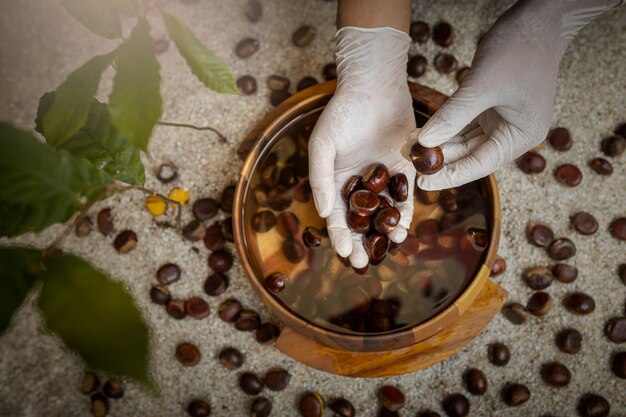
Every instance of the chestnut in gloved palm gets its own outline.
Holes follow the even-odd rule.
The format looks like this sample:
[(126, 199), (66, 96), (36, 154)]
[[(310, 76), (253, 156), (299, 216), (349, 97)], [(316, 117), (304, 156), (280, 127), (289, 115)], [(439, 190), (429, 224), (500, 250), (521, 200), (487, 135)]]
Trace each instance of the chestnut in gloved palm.
[(404, 159), (400, 153), (408, 134), (416, 128), (411, 97), (408, 89), (406, 71), (410, 38), (407, 34), (391, 28), (377, 28), (371, 29), (344, 27), (338, 31), (336, 57), (338, 77), (337, 90), (320, 117), (312, 133), (309, 143), (309, 177), (316, 207), (320, 216), (326, 219), (329, 236), (333, 247), (339, 255), (349, 258), (352, 265), (358, 269), (367, 265), (369, 259), (362, 242), (363, 235), (350, 232), (347, 223), (347, 206), (341, 197), (341, 189), (351, 175), (360, 175), (371, 163), (381, 163), (387, 166), (390, 174), (404, 173), (409, 180), (409, 191), (407, 200), (396, 205), (401, 215), (400, 222), (389, 235), (390, 240), (399, 243), (405, 239), (413, 211), (413, 187), (415, 172), (412, 163)]

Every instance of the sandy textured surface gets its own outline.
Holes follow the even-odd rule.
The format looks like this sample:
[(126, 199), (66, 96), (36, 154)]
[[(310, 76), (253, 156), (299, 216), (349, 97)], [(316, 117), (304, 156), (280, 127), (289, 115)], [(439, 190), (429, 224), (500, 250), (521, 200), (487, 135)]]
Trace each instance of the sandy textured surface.
[[(523, 231), (530, 220), (550, 222), (557, 236), (569, 236), (579, 248), (573, 263), (580, 269), (579, 279), (570, 285), (555, 283), (547, 290), (557, 302), (546, 318), (531, 318), (526, 325), (514, 326), (499, 314), (484, 332), (457, 355), (427, 370), (395, 378), (372, 380), (343, 378), (319, 372), (299, 364), (269, 346), (258, 346), (251, 334), (241, 333), (216, 318), (217, 305), (226, 297), (236, 297), (269, 320), (269, 313), (253, 295), (238, 263), (230, 272), (231, 286), (224, 295), (209, 300), (212, 311), (209, 319), (174, 321), (148, 299), (157, 266), (169, 260), (183, 267), (183, 278), (171, 288), (179, 297), (202, 294), (202, 285), (208, 273), (206, 248), (198, 244), (199, 252), (170, 229), (159, 228), (143, 207), (143, 197), (138, 191), (114, 196), (97, 207), (112, 206), (117, 230), (132, 228), (139, 234), (139, 246), (130, 255), (117, 255), (109, 239), (96, 232), (81, 240), (72, 235), (65, 243), (65, 250), (77, 253), (127, 283), (152, 330), (152, 370), (163, 395), (158, 400), (131, 383), (124, 398), (112, 403), (112, 416), (180, 416), (187, 400), (198, 395), (209, 399), (215, 416), (247, 416), (250, 399), (237, 388), (237, 372), (226, 371), (214, 357), (221, 347), (232, 344), (247, 355), (243, 369), (261, 373), (275, 365), (284, 366), (294, 375), (288, 388), (281, 393), (263, 392), (274, 401), (274, 416), (295, 416), (297, 396), (305, 390), (316, 390), (328, 398), (340, 394), (354, 402), (360, 415), (375, 416), (377, 388), (387, 382), (400, 386), (408, 396), (403, 416), (412, 416), (427, 406), (442, 413), (440, 402), (447, 393), (464, 392), (470, 399), (472, 416), (571, 416), (582, 392), (601, 392), (612, 404), (611, 416), (626, 416), (626, 381), (614, 377), (609, 368), (610, 353), (626, 348), (610, 343), (602, 331), (607, 318), (623, 314), (626, 289), (615, 274), (618, 263), (626, 261), (626, 244), (611, 238), (606, 230), (612, 218), (626, 215), (625, 155), (613, 160), (615, 174), (601, 178), (586, 166), (587, 159), (599, 155), (599, 140), (626, 118), (625, 80), (626, 10), (625, 5), (587, 26), (569, 48), (561, 65), (553, 124), (570, 127), (575, 142), (570, 152), (558, 153), (546, 146), (542, 152), (549, 162), (545, 172), (531, 178), (510, 164), (497, 173), (503, 208), (503, 229), (499, 253), (508, 260), (508, 271), (496, 280), (510, 292), (510, 299), (525, 302), (532, 292), (521, 282), (520, 272), (528, 266), (550, 264), (545, 252), (526, 243)], [(155, 179), (154, 168), (168, 159), (180, 167), (179, 184), (189, 188), (192, 199), (217, 195), (224, 186), (236, 180), (241, 165), (234, 150), (247, 131), (270, 109), (264, 79), (272, 73), (285, 74), (294, 83), (306, 74), (321, 78), (321, 66), (333, 60), (335, 3), (316, 0), (266, 0), (262, 22), (249, 24), (241, 12), (245, 1), (201, 0), (193, 7), (170, 1), (167, 7), (191, 26), (198, 36), (229, 63), (237, 75), (254, 74), (261, 88), (253, 97), (222, 97), (201, 86), (173, 47), (159, 57), (163, 76), (164, 120), (212, 125), (224, 131), (231, 143), (221, 145), (212, 134), (169, 128), (156, 128), (150, 146), (151, 158), (145, 158), (148, 187), (165, 193), (170, 189)], [(97, 38), (69, 16), (55, 0), (7, 0), (0, 5), (0, 120), (9, 120), (22, 127), (32, 128), (39, 95), (56, 87), (73, 70), (97, 52), (113, 50), (115, 43)], [(42, 333), (40, 320), (32, 305), (34, 294), (15, 316), (11, 329), (0, 339), (0, 416), (88, 416), (89, 400), (77, 390), (82, 373), (82, 363), (62, 349), (58, 339)], [(423, 1), (415, 6), (415, 16), (432, 24), (445, 18), (459, 33), (450, 49), (462, 64), (469, 64), (478, 38), (507, 6), (506, 2)], [(541, 363), (558, 359), (573, 372), (572, 383), (564, 389), (549, 388), (539, 377)], [(578, 317), (567, 313), (559, 301), (571, 290), (585, 291), (594, 297), (598, 306), (591, 316)], [(584, 336), (582, 352), (573, 356), (559, 352), (552, 341), (556, 332), (566, 326), (576, 327)], [(528, 403), (509, 410), (500, 399), (500, 388), (510, 380), (527, 384), (533, 395)], [(460, 375), (470, 365), (484, 370), (491, 386), (483, 397), (473, 397), (464, 390)], [(584, 238), (568, 229), (568, 216), (579, 209), (589, 211), (600, 221), (599, 232)], [(572, 189), (561, 186), (552, 177), (552, 169), (562, 161), (579, 165), (585, 175), (581, 185)], [(200, 346), (203, 357), (198, 367), (182, 368), (173, 357), (175, 345), (184, 339)], [(512, 359), (505, 368), (492, 367), (486, 359), (487, 343), (503, 341), (511, 348)], [(303, 22), (318, 27), (317, 39), (305, 50), (291, 45), (291, 33)], [(249, 60), (238, 60), (232, 51), (237, 41), (248, 35), (260, 38), (261, 50)], [(419, 81), (448, 94), (456, 89), (456, 82), (431, 70)], [(16, 241), (44, 247), (62, 230), (54, 226), (42, 234), (22, 237)], [(438, 49), (432, 44), (411, 46), (432, 60)], [(153, 15), (153, 35), (164, 36), (164, 29)], [(101, 91), (106, 98), (110, 73)], [(188, 207), (183, 219), (192, 218)]]

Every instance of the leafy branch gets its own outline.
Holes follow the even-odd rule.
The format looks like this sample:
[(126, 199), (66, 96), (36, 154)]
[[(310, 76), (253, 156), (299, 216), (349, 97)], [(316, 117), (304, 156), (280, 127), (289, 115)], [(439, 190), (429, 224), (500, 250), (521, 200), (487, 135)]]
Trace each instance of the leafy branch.
[[(55, 90), (41, 95), (34, 129), (44, 137), (43, 143), (34, 134), (0, 122), (0, 237), (12, 237), (28, 232), (38, 232), (55, 223), (63, 223), (76, 216), (46, 251), (12, 247), (0, 248), (0, 335), (5, 331), (15, 311), (35, 285), (41, 289), (37, 303), (47, 329), (60, 337), (68, 348), (80, 355), (89, 367), (119, 376), (133, 378), (154, 389), (148, 367), (148, 329), (132, 299), (124, 287), (76, 256), (60, 254), (58, 247), (79, 219), (96, 203), (115, 193), (134, 189), (159, 198), (176, 206), (177, 229), (180, 230), (181, 204), (144, 187), (145, 171), (140, 154), (146, 151), (155, 125), (214, 131), (224, 143), (227, 139), (215, 128), (161, 121), (163, 101), (160, 92), (161, 75), (147, 16), (152, 9), (158, 10), (170, 36), (192, 72), (206, 87), (219, 93), (239, 94), (234, 77), (227, 65), (201, 42), (185, 24), (161, 8), (160, 2), (143, 0), (60, 0), (65, 10), (96, 35), (121, 42), (113, 51), (91, 58), (72, 73)], [(109, 66), (114, 70), (113, 87), (107, 103), (95, 99), (103, 73)], [(122, 19), (136, 20), (128, 38), (122, 33)]]

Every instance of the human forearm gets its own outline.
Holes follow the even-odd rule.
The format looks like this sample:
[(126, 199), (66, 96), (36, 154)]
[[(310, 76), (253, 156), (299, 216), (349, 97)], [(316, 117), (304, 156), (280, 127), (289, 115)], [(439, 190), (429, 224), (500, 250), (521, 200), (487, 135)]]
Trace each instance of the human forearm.
[(408, 32), (410, 23), (411, 11), (411, 0), (339, 0), (337, 15), (337, 27), (353, 26), (365, 28), (387, 27), (391, 27), (404, 32)]

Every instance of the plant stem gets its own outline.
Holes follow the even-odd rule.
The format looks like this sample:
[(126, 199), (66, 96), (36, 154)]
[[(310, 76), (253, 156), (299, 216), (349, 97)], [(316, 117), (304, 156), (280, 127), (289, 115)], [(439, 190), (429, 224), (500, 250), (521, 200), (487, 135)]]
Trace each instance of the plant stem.
[(228, 143), (227, 138), (218, 130), (212, 127), (208, 126), (197, 126), (189, 124), (172, 122), (159, 121), (157, 124), (163, 126), (177, 127), (195, 129), (193, 130), (205, 131), (207, 130), (215, 133), (223, 143)]

